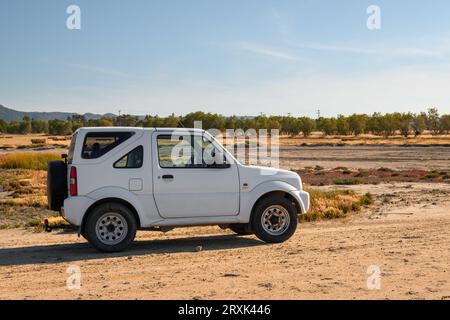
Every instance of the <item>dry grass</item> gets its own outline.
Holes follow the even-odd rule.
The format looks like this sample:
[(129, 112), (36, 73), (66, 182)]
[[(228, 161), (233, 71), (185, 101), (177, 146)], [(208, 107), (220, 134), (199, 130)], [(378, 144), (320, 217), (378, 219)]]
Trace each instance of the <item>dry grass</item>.
[(365, 206), (370, 206), (373, 202), (373, 196), (370, 194), (360, 195), (350, 190), (321, 191), (316, 189), (307, 190), (309, 191), (311, 198), (311, 204), (310, 211), (306, 214), (300, 216), (300, 221), (312, 221), (324, 219), (331, 219), (344, 217), (349, 213), (358, 212)]
[(395, 136), (387, 138), (379, 136), (375, 136), (370, 134), (365, 134), (357, 136), (325, 136), (320, 132), (314, 132), (312, 135), (306, 138), (299, 136), (294, 137), (284, 136), (280, 136), (280, 145), (333, 145), (337, 146), (352, 145), (450, 145), (450, 135), (442, 135), (434, 136), (428, 133), (422, 135), (417, 137), (411, 136), (407, 138), (400, 136)]
[(42, 170), (46, 170), (49, 161), (56, 160), (60, 160), (60, 155), (54, 153), (40, 152), (14, 152), (0, 155), (0, 169), (21, 169)]
[[(14, 149), (19, 148), (23, 149), (27, 148), (46, 147), (50, 148), (54, 147), (63, 148), (67, 148), (71, 140), (71, 137), (63, 136), (49, 136), (42, 134), (37, 134), (21, 135), (17, 134), (9, 135), (0, 135), (0, 149)], [(54, 143), (57, 142), (57, 144)]]
[(47, 209), (46, 188), (46, 171), (24, 170), (12, 169), (14, 170), (0, 170), (0, 229), (22, 227), (34, 227), (41, 224), (44, 218), (58, 214)]

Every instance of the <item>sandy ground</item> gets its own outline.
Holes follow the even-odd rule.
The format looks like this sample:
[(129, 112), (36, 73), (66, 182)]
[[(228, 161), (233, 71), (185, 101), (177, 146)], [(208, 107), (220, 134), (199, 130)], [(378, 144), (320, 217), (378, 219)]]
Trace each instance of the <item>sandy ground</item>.
[[(134, 299), (148, 298), (169, 299), (175, 298), (190, 299), (368, 299), (450, 299), (450, 185), (417, 183), (413, 184), (392, 184), (357, 186), (350, 187), (361, 192), (371, 191), (378, 199), (372, 210), (341, 220), (301, 224), (293, 238), (283, 244), (269, 245), (262, 243), (253, 236), (238, 237), (216, 227), (177, 229), (169, 233), (140, 232), (132, 248), (126, 252), (118, 254), (99, 254), (82, 239), (73, 234), (60, 232), (38, 233), (17, 229), (0, 231), (0, 299), (63, 299), (104, 299), (111, 298)], [(79, 266), (81, 271), (81, 288), (69, 290), (65, 284), (69, 276), (66, 269), (71, 266)], [(378, 266), (381, 272), (380, 289), (368, 289), (369, 266)], [(199, 245), (203, 250), (196, 250)]]

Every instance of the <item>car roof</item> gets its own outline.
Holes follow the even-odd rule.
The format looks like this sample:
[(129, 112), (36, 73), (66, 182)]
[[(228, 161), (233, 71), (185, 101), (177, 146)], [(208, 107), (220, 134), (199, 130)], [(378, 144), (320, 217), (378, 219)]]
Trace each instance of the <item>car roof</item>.
[(205, 130), (198, 128), (180, 128), (170, 127), (172, 128), (164, 127), (144, 127), (146, 128), (140, 127), (122, 127), (116, 126), (118, 127), (82, 127), (76, 130), (80, 132), (85, 131), (94, 132), (92, 131), (99, 132), (110, 132), (133, 131), (186, 131), (193, 132), (198, 131), (202, 132)]

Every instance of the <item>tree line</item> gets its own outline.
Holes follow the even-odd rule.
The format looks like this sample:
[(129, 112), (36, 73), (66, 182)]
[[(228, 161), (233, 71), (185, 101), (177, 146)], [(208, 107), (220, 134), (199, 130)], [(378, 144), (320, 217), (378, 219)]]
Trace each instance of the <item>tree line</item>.
[(74, 115), (65, 120), (38, 120), (24, 117), (22, 121), (16, 121), (6, 122), (0, 118), (0, 133), (19, 134), (42, 133), (56, 135), (69, 135), (79, 128), (86, 126), (92, 127), (111, 126), (162, 127), (194, 127), (194, 121), (202, 121), (202, 129), (209, 129), (213, 128), (221, 130), (235, 129), (278, 129), (280, 133), (295, 136), (301, 134), (306, 137), (315, 131), (319, 131), (326, 135), (358, 135), (366, 133), (387, 137), (399, 134), (406, 137), (410, 135), (419, 136), (427, 129), (434, 135), (450, 133), (450, 114), (440, 115), (436, 108), (430, 108), (427, 112), (415, 113), (401, 113), (397, 112), (384, 114), (378, 113), (368, 114), (339, 115), (335, 117), (321, 117), (317, 119), (306, 117), (280, 116), (268, 116), (262, 115), (255, 117), (224, 116), (219, 114), (209, 113), (199, 111), (190, 113), (183, 116), (172, 115), (165, 117), (147, 115), (144, 119), (130, 115), (121, 115), (113, 118), (87, 119), (82, 115)]

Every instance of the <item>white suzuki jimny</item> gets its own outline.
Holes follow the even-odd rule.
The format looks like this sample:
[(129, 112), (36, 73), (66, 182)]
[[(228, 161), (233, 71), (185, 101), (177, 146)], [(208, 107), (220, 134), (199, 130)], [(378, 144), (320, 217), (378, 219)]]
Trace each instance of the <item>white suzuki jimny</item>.
[(176, 227), (208, 225), (216, 225), (230, 229), (240, 235), (254, 234), (260, 239), (269, 243), (277, 243), (285, 241), (293, 235), (297, 226), (298, 214), (305, 213), (309, 207), (309, 194), (302, 190), (301, 178), (294, 172), (279, 169), (242, 165), (209, 133), (199, 129), (191, 129), (102, 127), (104, 128), (80, 128), (74, 133), (66, 160), (50, 162), (48, 168), (48, 201), (50, 209), (57, 211), (70, 223), (79, 228), (79, 233), (100, 251), (111, 252), (124, 250), (133, 240), (138, 229), (167, 231)]

